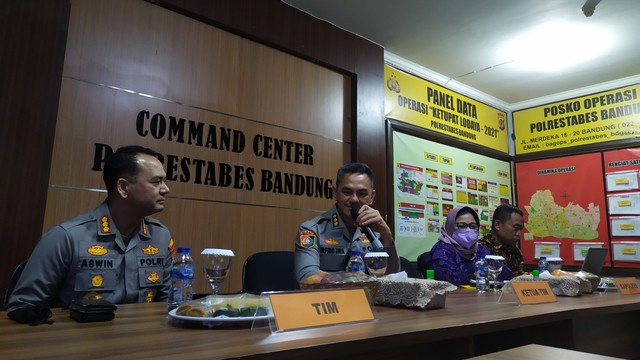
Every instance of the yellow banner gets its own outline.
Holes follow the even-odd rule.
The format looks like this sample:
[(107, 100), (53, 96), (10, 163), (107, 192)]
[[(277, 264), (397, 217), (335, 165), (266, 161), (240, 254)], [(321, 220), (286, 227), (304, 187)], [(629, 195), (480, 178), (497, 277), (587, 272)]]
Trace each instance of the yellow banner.
[(515, 150), (517, 154), (523, 154), (623, 139), (634, 138), (640, 135), (640, 101), (637, 96), (640, 91), (640, 84), (562, 101), (542, 106), (514, 112)]
[(394, 119), (415, 125), (420, 127), (503, 152), (508, 154), (508, 138), (506, 124), (506, 113), (440, 86), (385, 65), (385, 117)]

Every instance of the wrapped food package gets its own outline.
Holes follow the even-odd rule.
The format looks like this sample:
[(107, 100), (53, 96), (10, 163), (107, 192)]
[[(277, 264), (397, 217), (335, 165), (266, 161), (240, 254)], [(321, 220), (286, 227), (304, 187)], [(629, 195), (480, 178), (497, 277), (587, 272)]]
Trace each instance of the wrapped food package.
[(378, 305), (385, 305), (410, 308), (424, 309), (444, 308), (447, 292), (457, 290), (456, 286), (448, 282), (426, 279), (405, 278), (407, 279), (379, 278), (380, 286), (373, 302)]
[(581, 282), (579, 278), (575, 276), (551, 276), (535, 278), (531, 275), (520, 275), (512, 279), (511, 282), (528, 281), (547, 281), (555, 296), (578, 296), (582, 294), (581, 287)]
[(270, 304), (268, 299), (259, 295), (244, 293), (245, 294), (221, 295), (212, 295), (199, 299), (187, 302), (179, 306), (176, 310), (176, 315), (194, 317), (208, 318), (213, 317), (223, 317), (227, 318), (242, 317), (251, 317), (255, 315), (266, 315), (270, 310)]
[(569, 272), (561, 270), (556, 270), (551, 273), (551, 275), (556, 276), (575, 276), (579, 278), (581, 282), (581, 293), (592, 293), (596, 290), (598, 286), (600, 281), (600, 277), (588, 272), (583, 271), (575, 272)]
[(361, 271), (353, 272), (340, 271), (334, 272), (328, 272), (320, 271), (319, 273), (309, 276), (299, 283), (300, 289), (304, 290), (323, 289), (357, 288), (367, 288), (372, 298), (375, 298), (377, 292), (380, 284), (375, 277), (368, 275)]

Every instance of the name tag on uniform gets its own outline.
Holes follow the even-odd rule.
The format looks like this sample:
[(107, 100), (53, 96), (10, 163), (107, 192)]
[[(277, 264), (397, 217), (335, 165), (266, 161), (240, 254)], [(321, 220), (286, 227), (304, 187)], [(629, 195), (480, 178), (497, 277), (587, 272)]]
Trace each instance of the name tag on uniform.
[(357, 322), (372, 321), (376, 319), (372, 304), (363, 288), (356, 288), (352, 289), (337, 289), (299, 292), (277, 293), (269, 294), (273, 312), (276, 331), (287, 331), (315, 327)]

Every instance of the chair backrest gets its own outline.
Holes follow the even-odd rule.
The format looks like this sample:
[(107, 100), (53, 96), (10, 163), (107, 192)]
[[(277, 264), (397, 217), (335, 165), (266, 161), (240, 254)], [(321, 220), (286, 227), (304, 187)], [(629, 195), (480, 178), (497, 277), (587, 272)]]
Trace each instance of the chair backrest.
[(250, 255), (244, 262), (242, 276), (242, 281), (243, 291), (248, 293), (259, 294), (265, 291), (277, 291), (298, 290), (298, 285), (294, 277), (294, 253), (291, 251), (273, 251), (269, 252), (261, 252)]
[(21, 275), (28, 260), (27, 259), (17, 265), (10, 277), (6, 290), (3, 303), (2, 309), (7, 310), (8, 301), (11, 294)]
[(400, 257), (400, 263), (401, 271), (405, 271), (410, 278), (424, 278), (413, 263), (407, 259), (403, 257)]
[(431, 262), (432, 262), (431, 253), (430, 251), (427, 251), (418, 256), (417, 261), (417, 268), (420, 273), (424, 276), (426, 277), (426, 270), (429, 269), (433, 269)]

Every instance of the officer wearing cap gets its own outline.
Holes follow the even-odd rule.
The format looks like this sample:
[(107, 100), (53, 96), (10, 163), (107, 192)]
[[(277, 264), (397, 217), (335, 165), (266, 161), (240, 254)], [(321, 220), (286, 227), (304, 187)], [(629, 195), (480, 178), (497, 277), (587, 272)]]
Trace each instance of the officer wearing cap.
[[(330, 210), (302, 224), (298, 231), (295, 248), (294, 263), (294, 275), (298, 282), (302, 282), (306, 278), (321, 271), (344, 271), (352, 250), (359, 250), (363, 253), (374, 251), (386, 251), (389, 255), (389, 262), (387, 268), (387, 273), (393, 273), (399, 271), (399, 262), (391, 230), (377, 210), (371, 207), (375, 197), (373, 172), (367, 165), (360, 163), (353, 163), (342, 166), (337, 172), (336, 183), (333, 189), (334, 198), (336, 202)], [(361, 230), (360, 226), (368, 226), (373, 230), (378, 239), (372, 243)], [(351, 214), (352, 208), (359, 209), (355, 221)]]
[(147, 216), (163, 210), (169, 189), (165, 182), (167, 176), (154, 150), (138, 146), (124, 146), (105, 159), (103, 177), (108, 193), (106, 200), (97, 208), (55, 226), (46, 232), (37, 243), (22, 274), (9, 298), (8, 307), (9, 315), (30, 307), (66, 307), (75, 299), (85, 298), (102, 299), (115, 303), (133, 303), (161, 301), (167, 298), (170, 287), (170, 269), (174, 244), (169, 231), (161, 222)]

